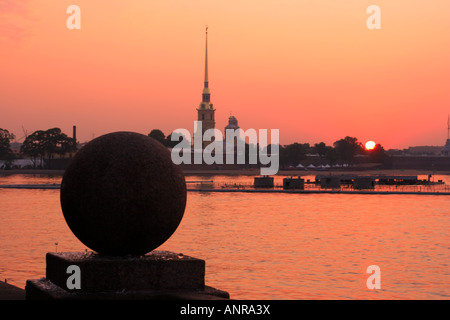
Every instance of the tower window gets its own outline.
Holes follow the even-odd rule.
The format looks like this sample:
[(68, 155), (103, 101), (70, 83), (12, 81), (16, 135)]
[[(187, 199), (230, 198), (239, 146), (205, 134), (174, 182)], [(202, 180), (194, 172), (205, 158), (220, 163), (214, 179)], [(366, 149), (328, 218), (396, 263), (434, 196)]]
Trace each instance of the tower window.
[(204, 120), (205, 116), (206, 115), (202, 114), (202, 120)]

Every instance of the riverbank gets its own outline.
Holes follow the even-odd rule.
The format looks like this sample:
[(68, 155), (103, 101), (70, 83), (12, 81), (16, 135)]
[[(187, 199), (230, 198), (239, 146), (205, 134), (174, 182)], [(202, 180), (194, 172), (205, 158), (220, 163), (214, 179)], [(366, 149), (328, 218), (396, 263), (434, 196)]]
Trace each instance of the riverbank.
[(29, 175), (27, 174), (34, 175), (62, 175), (64, 174), (64, 170), (56, 170), (36, 169), (15, 169), (11, 170), (0, 170), (0, 176), (17, 175), (17, 174), (24, 175)]
[[(279, 176), (300, 176), (325, 175), (329, 174), (334, 175), (346, 174), (353, 175), (424, 175), (450, 175), (450, 170), (444, 171), (415, 170), (411, 169), (405, 170), (395, 169), (366, 170), (354, 170), (335, 169), (331, 170), (281, 170), (276, 174)], [(246, 169), (244, 170), (184, 170), (185, 175), (236, 175), (259, 176), (261, 175), (259, 169)]]
[(0, 300), (25, 300), (25, 290), (12, 285), (2, 281), (0, 281)]
[[(339, 169), (332, 169), (330, 170), (281, 170), (276, 174), (279, 176), (305, 176), (329, 174), (334, 175), (344, 174), (359, 175), (430, 175), (428, 174), (437, 175), (450, 175), (450, 170), (438, 171), (407, 169), (387, 169), (365, 170)], [(190, 170), (184, 169), (184, 174), (188, 176), (193, 175), (199, 176), (206, 175), (229, 175), (233, 176), (235, 175), (260, 176), (260, 169), (240, 169), (218, 170)], [(17, 175), (17, 174), (24, 175), (63, 175), (65, 170), (46, 170), (38, 169), (20, 170), (0, 170), (0, 176)]]

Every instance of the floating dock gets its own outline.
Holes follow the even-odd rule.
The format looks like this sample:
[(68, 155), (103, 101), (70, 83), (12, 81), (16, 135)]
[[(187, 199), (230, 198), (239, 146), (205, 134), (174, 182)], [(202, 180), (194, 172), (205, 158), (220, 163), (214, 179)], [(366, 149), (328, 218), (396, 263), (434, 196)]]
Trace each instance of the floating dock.
[[(298, 185), (294, 184), (287, 189), (285, 185), (281, 186), (268, 186), (258, 187), (242, 185), (228, 185), (217, 188), (212, 187), (212, 181), (187, 181), (187, 183), (200, 183), (200, 186), (194, 188), (190, 187), (186, 188), (188, 192), (230, 192), (253, 193), (279, 193), (302, 194), (364, 194), (393, 195), (397, 194), (410, 195), (450, 195), (450, 187), (444, 185), (441, 190), (433, 188), (430, 190), (426, 190), (428, 186), (421, 186), (421, 190), (414, 190), (414, 188), (419, 186), (399, 186), (395, 188), (392, 186), (387, 186), (379, 189), (373, 188), (366, 189), (364, 188), (359, 189), (355, 188), (342, 188), (338, 187), (332, 188), (323, 186), (320, 188), (305, 188), (304, 184)], [(60, 184), (9, 184), (7, 185), (0, 185), (0, 189), (60, 189)]]
[(60, 184), (16, 184), (14, 185), (0, 185), (0, 189), (60, 189)]
[(302, 194), (365, 194), (372, 195), (376, 194), (381, 195), (392, 195), (396, 194), (411, 195), (450, 195), (450, 192), (444, 191), (440, 192), (440, 191), (387, 191), (371, 190), (373, 191), (359, 190), (346, 190), (326, 189), (296, 190), (288, 189), (290, 190), (282, 189), (247, 189), (243, 188), (237, 189), (189, 189), (186, 191), (193, 192), (229, 192), (252, 193), (279, 193)]

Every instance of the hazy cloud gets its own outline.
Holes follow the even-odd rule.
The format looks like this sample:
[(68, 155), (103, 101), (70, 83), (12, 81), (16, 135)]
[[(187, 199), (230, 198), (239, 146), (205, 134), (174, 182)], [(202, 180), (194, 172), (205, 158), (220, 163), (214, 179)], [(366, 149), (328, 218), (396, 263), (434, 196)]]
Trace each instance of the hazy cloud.
[(31, 29), (29, 25), (30, 16), (28, 8), (30, 0), (0, 0), (0, 38), (8, 39), (16, 42), (22, 40), (31, 34)]

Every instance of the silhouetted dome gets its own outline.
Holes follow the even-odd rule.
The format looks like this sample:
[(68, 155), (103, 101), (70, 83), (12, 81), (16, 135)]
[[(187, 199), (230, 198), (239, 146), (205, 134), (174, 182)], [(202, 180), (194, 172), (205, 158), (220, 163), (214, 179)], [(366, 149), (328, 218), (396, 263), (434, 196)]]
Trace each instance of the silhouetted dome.
[(447, 140), (442, 152), (445, 155), (450, 155), (450, 139), (447, 139)]
[(232, 129), (234, 130), (239, 129), (238, 122), (238, 121), (234, 116), (230, 116), (229, 119), (228, 125), (224, 128), (227, 129)]

